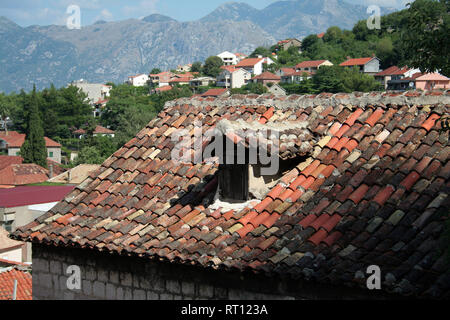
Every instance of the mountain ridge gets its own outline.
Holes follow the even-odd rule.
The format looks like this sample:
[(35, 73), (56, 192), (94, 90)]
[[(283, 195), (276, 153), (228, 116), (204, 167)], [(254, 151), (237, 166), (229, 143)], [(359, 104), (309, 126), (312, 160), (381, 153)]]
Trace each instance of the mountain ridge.
[(0, 48), (0, 91), (17, 91), (23, 88), (30, 90), (34, 83), (40, 88), (46, 87), (53, 83), (57, 86), (63, 86), (74, 80), (82, 78), (92, 82), (122, 82), (131, 74), (147, 72), (153, 68), (170, 69), (182, 64), (205, 60), (208, 56), (217, 54), (223, 51), (250, 53), (258, 46), (270, 46), (278, 40), (293, 37), (301, 38), (309, 34), (322, 32), (332, 25), (337, 25), (342, 28), (351, 28), (358, 20), (369, 17), (363, 6), (349, 4), (341, 0), (297, 0), (275, 2), (263, 9), (257, 9), (245, 3), (239, 2), (226, 2), (206, 16), (194, 21), (180, 22), (168, 16), (153, 13), (141, 19), (130, 19), (118, 21), (102, 21), (82, 27), (81, 30), (71, 30), (59, 25), (21, 27), (5, 17), (0, 18), (0, 40), (3, 45)]

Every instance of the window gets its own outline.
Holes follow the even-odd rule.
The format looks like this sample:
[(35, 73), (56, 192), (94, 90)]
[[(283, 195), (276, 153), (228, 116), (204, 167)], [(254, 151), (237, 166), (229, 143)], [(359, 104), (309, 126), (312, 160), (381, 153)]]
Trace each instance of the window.
[(49, 152), (49, 156), (51, 159), (54, 155), (54, 153), (53, 152)]
[(7, 221), (3, 224), (5, 225), (3, 226), (6, 231), (10, 233), (11, 231), (12, 233), (12, 228), (13, 220), (9, 221)]

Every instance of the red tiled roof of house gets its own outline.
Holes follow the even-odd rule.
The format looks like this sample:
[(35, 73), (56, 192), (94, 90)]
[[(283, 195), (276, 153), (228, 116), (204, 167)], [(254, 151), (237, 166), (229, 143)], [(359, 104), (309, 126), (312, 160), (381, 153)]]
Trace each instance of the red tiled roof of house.
[(0, 155), (0, 170), (1, 170), (13, 164), (20, 164), (23, 162), (23, 158), (19, 156), (14, 156)]
[[(443, 131), (440, 120), (450, 112), (450, 91), (407, 92), (334, 94), (277, 97), (273, 95), (234, 95), (229, 98), (185, 98), (167, 103), (162, 112), (53, 209), (13, 234), (16, 239), (57, 246), (75, 247), (207, 268), (265, 273), (338, 287), (355, 286), (367, 291), (366, 281), (359, 281), (369, 265), (377, 265), (383, 270), (382, 289), (400, 295), (428, 297), (445, 297), (450, 291), (450, 270), (446, 265), (445, 249), (450, 245), (443, 238), (449, 205), (450, 151), (448, 132)], [(219, 176), (217, 163), (178, 163), (171, 158), (174, 147), (170, 133), (182, 128), (194, 138), (194, 123), (200, 120), (205, 130), (220, 127), (225, 122), (252, 126), (283, 127), (292, 130), (287, 136), (292, 143), (279, 145), (280, 154), (296, 154), (304, 145), (303, 156), (260, 201), (252, 202), (240, 209), (228, 209), (225, 204), (215, 202)]]
[(229, 90), (225, 88), (223, 89), (216, 88), (218, 89), (211, 89), (200, 95), (203, 97), (218, 97), (222, 95), (228, 91)]
[(259, 80), (281, 80), (281, 77), (278, 76), (272, 73), (267, 71), (268, 72), (264, 72), (261, 74), (252, 78), (252, 79)]
[(236, 66), (232, 65), (227, 65), (229, 66), (221, 66), (220, 68), (224, 70), (226, 70), (232, 73), (233, 72), (237, 70)]
[[(0, 139), (6, 141), (9, 147), (20, 148), (23, 144), (25, 140), (26, 136), (25, 134), (21, 134), (17, 132), (13, 131), (8, 131), (7, 135), (4, 131), (0, 131)], [(44, 137), (46, 145), (46, 147), (53, 147), (58, 148), (62, 147), (60, 144), (53, 140), (47, 137)]]
[(392, 66), (376, 74), (375, 76), (379, 76), (396, 75), (402, 75), (409, 71), (411, 69), (407, 67), (404, 67), (400, 68), (396, 66)]
[(13, 296), (14, 286), (15, 280), (17, 280), (16, 300), (32, 300), (32, 275), (28, 272), (22, 271), (15, 269), (11, 269), (11, 270), (0, 272), (0, 300), (12, 300)]
[(4, 208), (21, 207), (19, 206), (33, 205), (56, 202), (60, 201), (70, 192), (74, 189), (74, 186), (25, 186), (9, 189), (0, 189), (0, 207)]
[(168, 85), (166, 86), (160, 87), (155, 89), (155, 91), (159, 92), (163, 92), (172, 90), (172, 86)]
[(48, 179), (48, 170), (36, 164), (12, 164), (5, 168), (0, 171), (0, 185), (7, 186), (15, 186), (46, 182)]
[[(109, 129), (101, 126), (99, 125), (98, 124), (94, 130), (93, 134), (113, 134), (116, 132), (114, 131)], [(86, 131), (83, 129), (79, 129), (73, 132), (75, 134), (81, 135), (86, 134)]]
[(304, 61), (300, 63), (297, 65), (296, 66), (297, 69), (301, 68), (305, 68), (318, 67), (322, 64), (328, 60), (312, 60), (310, 61)]
[(248, 58), (241, 61), (235, 66), (236, 68), (243, 67), (253, 67), (258, 63), (265, 60), (263, 59), (265, 58)]
[[(11, 250), (15, 248), (19, 248), (25, 245), (25, 243), (23, 242), (17, 241), (9, 238), (9, 232), (4, 229), (4, 228), (0, 226), (0, 251)], [(1, 208), (1, 203), (0, 206)]]
[(325, 34), (325, 32), (323, 32), (318, 34), (317, 35), (318, 38), (323, 38)]
[(346, 61), (340, 64), (340, 66), (358, 66), (367, 64), (369, 62), (375, 58), (376, 57), (368, 57), (366, 58), (361, 58), (349, 59)]

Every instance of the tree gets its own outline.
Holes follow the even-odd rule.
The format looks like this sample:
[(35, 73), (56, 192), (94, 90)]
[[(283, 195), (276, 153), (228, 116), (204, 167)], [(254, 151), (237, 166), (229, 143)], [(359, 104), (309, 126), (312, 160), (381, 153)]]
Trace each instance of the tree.
[(448, 39), (450, 32), (450, 0), (417, 0), (408, 5), (407, 16), (402, 33), (402, 37), (401, 41), (407, 64), (412, 67), (419, 68), (423, 72), (434, 72), (439, 69), (444, 75), (450, 76), (450, 42)]
[(267, 57), (271, 56), (272, 51), (271, 53), (270, 49), (263, 47), (257, 47), (254, 51), (250, 56), (250, 58), (255, 58), (259, 56)]
[(219, 75), (221, 71), (220, 67), (224, 65), (222, 59), (216, 56), (212, 56), (208, 58), (207, 58), (203, 67), (203, 73), (208, 76), (215, 77)]
[(316, 89), (320, 92), (325, 92), (336, 93), (344, 91), (344, 86), (341, 79), (343, 71), (344, 71), (341, 67), (337, 66), (324, 66), (319, 68), (317, 72), (313, 77), (313, 81)]
[(83, 148), (82, 148), (78, 156), (75, 160), (75, 165), (86, 164), (99, 164), (103, 163), (104, 160), (99, 151), (94, 147), (85, 147)]
[(200, 72), (198, 73), (202, 72), (202, 63), (200, 62), (194, 62), (191, 67), (191, 72)]
[(151, 74), (158, 74), (162, 72), (161, 69), (157, 68), (153, 68), (150, 73)]
[(40, 116), (37, 96), (36, 92), (36, 88), (34, 87), (30, 98), (28, 107), (29, 109), (27, 125), (26, 138), (21, 148), (20, 153), (24, 160), (24, 163), (34, 163), (46, 168), (47, 166), (47, 154), (46, 145), (44, 137), (44, 131), (41, 120)]
[(0, 120), (3, 124), (3, 126), (6, 132), (8, 131), (7, 122), (8, 119), (10, 115), (11, 110), (10, 112), (11, 105), (10, 107), (10, 102), (7, 96), (6, 96), (2, 93), (0, 93)]

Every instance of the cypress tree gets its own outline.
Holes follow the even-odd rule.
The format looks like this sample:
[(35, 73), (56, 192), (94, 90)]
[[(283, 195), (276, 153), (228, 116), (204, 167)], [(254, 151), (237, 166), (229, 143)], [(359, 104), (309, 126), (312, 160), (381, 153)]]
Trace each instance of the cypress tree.
[(21, 148), (21, 155), (24, 159), (24, 163), (34, 163), (39, 165), (45, 168), (47, 167), (47, 153), (45, 141), (44, 136), (44, 131), (39, 111), (37, 95), (35, 85), (33, 91), (30, 98), (29, 98), (27, 126), (26, 133), (26, 138), (24, 143)]

